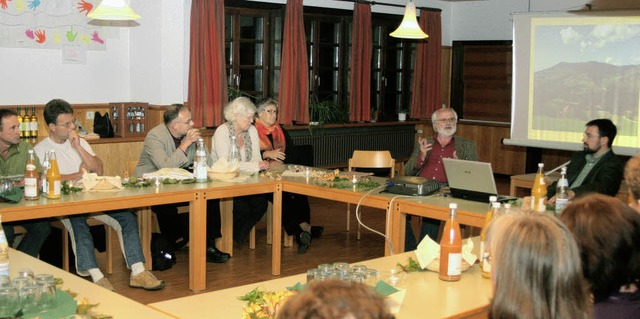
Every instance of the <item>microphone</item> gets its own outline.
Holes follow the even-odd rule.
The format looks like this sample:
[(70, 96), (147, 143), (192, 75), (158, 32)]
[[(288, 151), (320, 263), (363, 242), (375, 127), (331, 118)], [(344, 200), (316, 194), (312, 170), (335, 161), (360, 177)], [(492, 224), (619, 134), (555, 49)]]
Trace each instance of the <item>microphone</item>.
[(544, 174), (546, 176), (547, 176), (557, 171), (563, 167), (567, 166), (571, 161), (568, 161), (564, 163), (557, 167), (552, 170), (549, 171)]

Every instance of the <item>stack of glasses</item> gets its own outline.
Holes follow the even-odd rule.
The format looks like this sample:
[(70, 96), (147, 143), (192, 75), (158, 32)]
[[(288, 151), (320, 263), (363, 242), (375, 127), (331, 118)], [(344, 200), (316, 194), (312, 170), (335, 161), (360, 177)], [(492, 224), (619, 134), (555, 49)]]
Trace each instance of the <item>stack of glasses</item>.
[(53, 276), (49, 274), (39, 274), (34, 276), (33, 270), (28, 269), (21, 269), (18, 273), (18, 277), (11, 279), (7, 276), (0, 276), (0, 318), (14, 317), (21, 311), (24, 313), (33, 313), (50, 309), (55, 307), (56, 303), (56, 286)]
[(351, 267), (348, 263), (342, 262), (336, 262), (332, 264), (320, 264), (317, 268), (309, 269), (307, 272), (307, 284), (315, 280), (320, 281), (330, 279), (334, 279), (353, 282), (365, 283), (375, 288), (379, 278), (379, 272), (375, 269), (368, 268), (363, 265), (355, 265)]

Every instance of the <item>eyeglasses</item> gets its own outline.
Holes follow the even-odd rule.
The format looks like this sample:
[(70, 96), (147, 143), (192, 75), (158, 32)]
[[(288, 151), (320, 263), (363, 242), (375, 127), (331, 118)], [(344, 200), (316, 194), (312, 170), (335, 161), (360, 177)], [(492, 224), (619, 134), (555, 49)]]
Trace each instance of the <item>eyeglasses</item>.
[(62, 124), (57, 124), (57, 123), (54, 125), (59, 126), (69, 129), (73, 124), (74, 126), (76, 121), (77, 121), (75, 118), (70, 121)]
[(452, 122), (454, 123), (458, 120), (455, 118), (445, 118), (441, 119), (437, 119), (436, 121), (441, 123)]
[(278, 114), (278, 110), (264, 110), (265, 112), (273, 114)]
[(191, 119), (189, 119), (183, 122), (178, 122), (176, 123), (182, 124), (189, 125), (194, 121)]

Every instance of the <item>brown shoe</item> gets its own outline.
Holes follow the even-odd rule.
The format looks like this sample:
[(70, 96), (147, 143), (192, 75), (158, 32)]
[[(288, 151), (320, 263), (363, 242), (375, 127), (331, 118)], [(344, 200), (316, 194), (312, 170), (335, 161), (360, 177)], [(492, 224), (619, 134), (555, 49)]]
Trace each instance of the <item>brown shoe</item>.
[(165, 285), (164, 281), (157, 279), (152, 273), (146, 270), (141, 273), (137, 275), (130, 278), (130, 282), (129, 286), (133, 288), (142, 288), (146, 290), (158, 290), (163, 289)]
[(94, 283), (97, 285), (109, 290), (114, 291), (115, 291), (114, 287), (113, 286), (109, 280), (105, 277), (102, 277), (101, 279)]

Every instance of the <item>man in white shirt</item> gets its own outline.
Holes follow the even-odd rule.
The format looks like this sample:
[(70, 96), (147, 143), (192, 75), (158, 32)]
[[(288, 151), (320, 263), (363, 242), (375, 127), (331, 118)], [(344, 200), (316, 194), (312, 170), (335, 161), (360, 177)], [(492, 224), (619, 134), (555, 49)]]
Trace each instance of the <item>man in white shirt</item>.
[[(45, 150), (54, 150), (62, 179), (71, 182), (81, 179), (84, 171), (103, 175), (103, 164), (86, 141), (78, 136), (72, 108), (68, 102), (60, 99), (54, 99), (47, 103), (43, 112), (45, 121), (49, 130), (49, 136), (37, 144), (34, 148), (40, 159), (44, 157)], [(129, 211), (106, 212), (102, 218), (108, 221), (109, 225), (117, 228), (127, 265), (131, 270), (130, 287), (148, 290), (158, 290), (164, 288), (164, 281), (159, 280), (143, 266), (145, 261), (141, 247), (136, 217)], [(94, 251), (94, 246), (87, 222), (88, 215), (73, 215), (62, 221), (70, 232), (76, 257), (76, 268), (79, 275), (84, 276), (90, 275), (94, 283), (111, 290), (115, 290), (113, 286), (99, 269)]]

